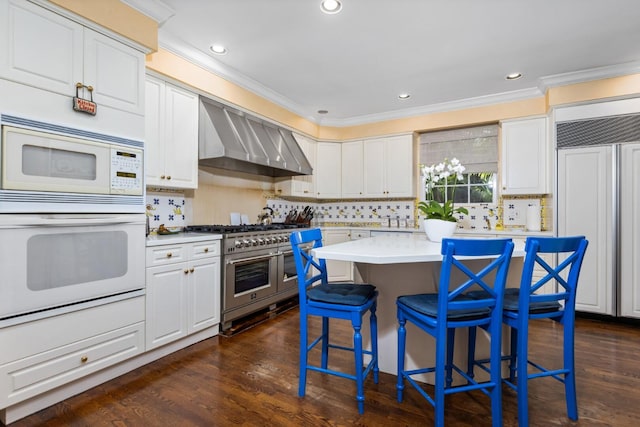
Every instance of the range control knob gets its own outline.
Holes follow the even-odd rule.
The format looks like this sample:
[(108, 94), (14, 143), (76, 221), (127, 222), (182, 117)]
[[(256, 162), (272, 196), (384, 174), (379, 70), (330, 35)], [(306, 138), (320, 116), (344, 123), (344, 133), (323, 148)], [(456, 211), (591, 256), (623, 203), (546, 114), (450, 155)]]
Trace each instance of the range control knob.
[(243, 242), (239, 240), (237, 240), (234, 242), (234, 246), (237, 248), (241, 248), (243, 246)]
[(272, 243), (272, 239), (268, 237), (267, 236), (264, 240), (265, 244), (270, 244)]
[(245, 240), (242, 241), (244, 247), (247, 247), (251, 246), (251, 242), (250, 241), (245, 239)]
[(289, 236), (285, 235), (282, 237), (283, 241), (284, 242), (288, 242), (289, 240)]
[(259, 245), (263, 245), (265, 244), (265, 240), (261, 238), (258, 238), (257, 241)]
[(253, 239), (251, 239), (251, 245), (253, 246), (257, 246), (258, 244), (257, 240)]

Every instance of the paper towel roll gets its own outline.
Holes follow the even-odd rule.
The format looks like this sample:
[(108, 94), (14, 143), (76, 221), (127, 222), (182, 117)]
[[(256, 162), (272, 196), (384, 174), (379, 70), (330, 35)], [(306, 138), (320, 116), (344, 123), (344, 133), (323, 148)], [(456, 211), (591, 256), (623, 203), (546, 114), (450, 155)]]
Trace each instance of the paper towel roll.
[(540, 206), (534, 205), (530, 205), (527, 207), (526, 224), (526, 229), (529, 231), (541, 231), (541, 211)]

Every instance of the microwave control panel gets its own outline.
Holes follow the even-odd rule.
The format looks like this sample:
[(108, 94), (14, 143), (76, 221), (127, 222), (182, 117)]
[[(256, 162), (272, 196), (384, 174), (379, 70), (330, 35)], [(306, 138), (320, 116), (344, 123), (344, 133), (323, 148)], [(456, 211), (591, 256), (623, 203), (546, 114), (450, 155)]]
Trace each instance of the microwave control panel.
[(129, 148), (111, 147), (111, 194), (143, 195), (143, 151)]

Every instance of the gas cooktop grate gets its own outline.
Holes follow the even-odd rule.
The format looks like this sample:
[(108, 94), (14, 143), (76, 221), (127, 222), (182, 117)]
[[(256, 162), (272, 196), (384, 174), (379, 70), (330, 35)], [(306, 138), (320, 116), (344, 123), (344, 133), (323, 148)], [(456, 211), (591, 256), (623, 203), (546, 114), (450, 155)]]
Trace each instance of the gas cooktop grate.
[(184, 230), (187, 232), (211, 233), (218, 234), (228, 234), (250, 232), (270, 231), (277, 230), (284, 230), (302, 228), (307, 228), (306, 224), (295, 224), (273, 223), (269, 225), (257, 224), (233, 225), (194, 225), (186, 226)]

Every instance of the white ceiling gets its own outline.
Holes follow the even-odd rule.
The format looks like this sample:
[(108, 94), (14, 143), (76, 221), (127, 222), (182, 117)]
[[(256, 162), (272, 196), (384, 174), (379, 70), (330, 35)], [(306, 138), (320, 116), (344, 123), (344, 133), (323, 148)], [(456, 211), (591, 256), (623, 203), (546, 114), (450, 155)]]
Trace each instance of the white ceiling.
[[(319, 0), (122, 0), (160, 21), (159, 42), (161, 47), (177, 53), (254, 92), (306, 118), (323, 125), (344, 126), (538, 96), (551, 86), (636, 72), (640, 72), (640, 0), (343, 0), (343, 11), (335, 16), (320, 12)], [(224, 44), (229, 52), (223, 56), (214, 55), (207, 50), (212, 43)], [(507, 73), (523, 72), (523, 78), (513, 81), (504, 80)], [(400, 92), (411, 93), (409, 100), (397, 99)], [(328, 110), (328, 114), (318, 114), (317, 110)]]

